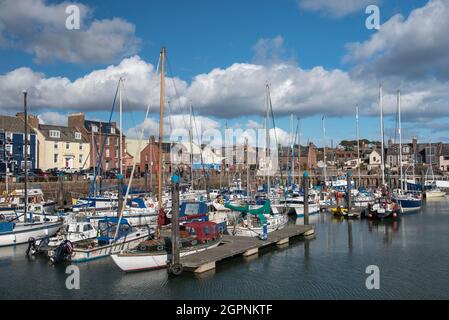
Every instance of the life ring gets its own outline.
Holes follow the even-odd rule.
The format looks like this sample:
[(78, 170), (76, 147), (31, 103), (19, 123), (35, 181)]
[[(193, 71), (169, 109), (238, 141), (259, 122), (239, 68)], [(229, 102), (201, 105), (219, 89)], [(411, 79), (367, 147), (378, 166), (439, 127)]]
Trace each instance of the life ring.
[(158, 251), (163, 251), (164, 250), (164, 246), (162, 245), (158, 245), (157, 248)]

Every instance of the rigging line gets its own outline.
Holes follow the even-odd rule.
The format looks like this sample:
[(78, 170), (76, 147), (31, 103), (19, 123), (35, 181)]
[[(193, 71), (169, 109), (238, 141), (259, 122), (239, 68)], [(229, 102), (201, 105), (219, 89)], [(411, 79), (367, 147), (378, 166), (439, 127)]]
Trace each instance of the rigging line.
[[(102, 161), (102, 157), (104, 152), (106, 141), (107, 138), (108, 140), (110, 130), (107, 130), (110, 128), (107, 126), (105, 135), (101, 151), (100, 156), (97, 162), (97, 167), (101, 167)], [(108, 123), (110, 124), (112, 119), (113, 114), (117, 98), (119, 87), (120, 81), (119, 81), (116, 89), (112, 105)], [(89, 194), (88, 203), (89, 205), (91, 195), (93, 195), (95, 187), (96, 181), (97, 175), (98, 177), (98, 173), (96, 170), (94, 177), (93, 182), (91, 186)], [(100, 127), (100, 134), (101, 132), (101, 125)]]
[[(278, 160), (279, 158), (279, 147), (276, 130), (276, 126), (275, 121), (274, 114), (272, 106), (271, 94), (269, 91), (269, 98), (268, 96), (269, 101), (270, 111), (271, 116), (274, 129), (274, 133), (276, 145), (277, 155), (278, 153)], [(281, 182), (283, 182), (283, 174), (282, 165), (280, 161), (278, 161), (279, 163), (280, 172), (281, 178)], [(285, 197), (285, 194), (284, 195)]]
[[(120, 212), (124, 212), (127, 202), (129, 196), (129, 192), (131, 188), (133, 180), (135, 170), (136, 166), (136, 161), (134, 161), (127, 189), (122, 205), (122, 211)], [(138, 146), (137, 150), (140, 150), (142, 145), (143, 138), (145, 133), (145, 126), (142, 126), (142, 127), (139, 138)], [(145, 115), (144, 122), (147, 120), (151, 106), (151, 99), (149, 103), (148, 103)], [(119, 228), (117, 228), (116, 231), (114, 238), (114, 242), (116, 241), (118, 234)], [(118, 225), (119, 227), (122, 219), (123, 215), (123, 214), (121, 214), (119, 220)], [(156, 74), (159, 67), (159, 62), (157, 67)]]
[[(177, 102), (179, 107), (179, 111), (182, 116), (183, 112), (181, 104), (181, 99), (175, 83), (174, 76), (172, 70), (170, 61), (168, 57), (166, 55), (167, 66), (168, 64), (168, 69), (171, 81), (172, 81), (175, 92), (175, 97), (177, 98)], [(187, 123), (186, 122), (186, 118), (184, 117), (182, 117), (182, 121), (184, 122), (184, 128), (187, 129), (188, 127)]]

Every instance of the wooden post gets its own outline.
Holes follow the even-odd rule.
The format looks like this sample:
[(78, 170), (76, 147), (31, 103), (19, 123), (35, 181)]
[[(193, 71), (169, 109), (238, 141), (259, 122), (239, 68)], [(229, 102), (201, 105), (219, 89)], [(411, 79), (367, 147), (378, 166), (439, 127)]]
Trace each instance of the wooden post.
[(350, 213), (352, 205), (351, 185), (351, 178), (352, 174), (351, 171), (348, 171), (347, 176), (347, 204), (348, 214)]
[(176, 275), (180, 275), (183, 270), (182, 264), (180, 262), (179, 236), (179, 204), (180, 206), (179, 197), (179, 184), (180, 178), (176, 173), (172, 177), (172, 219), (171, 223), (172, 223), (171, 231), (172, 237), (171, 241), (172, 245), (172, 259), (170, 262), (168, 270), (170, 274)]
[(309, 177), (307, 171), (305, 171), (303, 176), (303, 180), (304, 200), (304, 225), (308, 225), (309, 223), (309, 206), (308, 202), (309, 188)]

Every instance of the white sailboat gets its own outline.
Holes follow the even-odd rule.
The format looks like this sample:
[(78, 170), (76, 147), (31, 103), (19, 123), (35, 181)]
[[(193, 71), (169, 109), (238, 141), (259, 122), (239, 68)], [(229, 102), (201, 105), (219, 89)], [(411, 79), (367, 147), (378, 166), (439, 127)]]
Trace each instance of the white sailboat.
[[(24, 198), (24, 203), (23, 214), (19, 214), (16, 218), (7, 218), (3, 216), (0, 220), (0, 247), (27, 243), (30, 238), (39, 239), (46, 237), (53, 236), (59, 229), (62, 225), (62, 220), (55, 222), (49, 222), (45, 221), (39, 222), (35, 222), (33, 218), (33, 213), (28, 211), (28, 141), (28, 130), (27, 107), (27, 92), (23, 91), (24, 99), (24, 119), (25, 123), (24, 130), (25, 133), (24, 138), (24, 167), (25, 175)], [(18, 222), (21, 216), (23, 218), (23, 222)]]

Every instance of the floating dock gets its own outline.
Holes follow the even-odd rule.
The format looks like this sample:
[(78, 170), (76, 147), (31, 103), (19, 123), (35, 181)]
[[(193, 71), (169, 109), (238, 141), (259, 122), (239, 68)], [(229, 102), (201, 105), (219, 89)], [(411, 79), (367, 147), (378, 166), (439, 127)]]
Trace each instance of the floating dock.
[(257, 254), (259, 249), (275, 244), (279, 246), (284, 245), (289, 243), (290, 238), (301, 236), (309, 236), (314, 234), (314, 227), (309, 225), (289, 225), (282, 229), (269, 233), (267, 240), (261, 240), (256, 237), (245, 237), (224, 235), (222, 244), (218, 247), (194, 254), (186, 256), (181, 258), (181, 263), (185, 271), (189, 271), (197, 273), (202, 273), (216, 268), (216, 262), (229, 258), (241, 255), (246, 256), (251, 256)]

